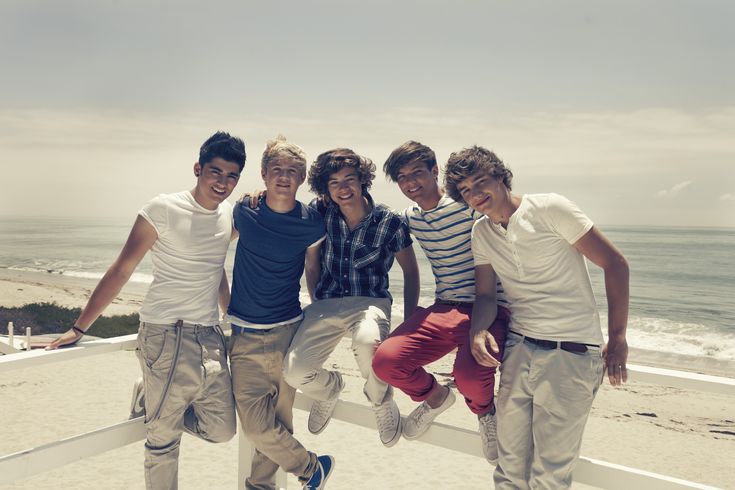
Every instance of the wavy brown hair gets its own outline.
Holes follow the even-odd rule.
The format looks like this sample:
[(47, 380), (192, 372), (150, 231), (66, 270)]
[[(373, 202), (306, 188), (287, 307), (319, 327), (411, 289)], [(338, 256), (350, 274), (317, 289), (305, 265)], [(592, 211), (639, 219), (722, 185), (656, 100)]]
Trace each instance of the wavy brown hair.
[(346, 167), (350, 167), (356, 170), (362, 186), (362, 194), (366, 195), (372, 184), (375, 175), (376, 165), (369, 159), (356, 154), (353, 150), (346, 148), (338, 148), (320, 154), (310, 168), (308, 176), (308, 182), (311, 190), (321, 198), (329, 198), (328, 183), (330, 176)]
[(444, 184), (446, 191), (453, 200), (463, 203), (465, 202), (457, 188), (458, 184), (471, 175), (479, 171), (485, 171), (494, 177), (502, 178), (504, 184), (510, 191), (512, 184), (512, 179), (513, 175), (511, 171), (495, 153), (485, 148), (478, 146), (474, 146), (451, 154), (448, 161), (445, 171), (444, 180)]

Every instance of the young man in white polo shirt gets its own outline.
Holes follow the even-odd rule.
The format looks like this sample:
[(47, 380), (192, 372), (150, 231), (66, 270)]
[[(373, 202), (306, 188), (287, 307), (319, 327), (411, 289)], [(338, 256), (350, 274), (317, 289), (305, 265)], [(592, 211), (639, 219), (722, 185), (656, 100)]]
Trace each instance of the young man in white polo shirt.
[[(541, 488), (569, 488), (587, 417), (606, 367), (611, 384), (618, 385), (627, 380), (626, 363), (628, 349), (625, 335), (627, 322), (629, 293), (629, 270), (625, 258), (574, 203), (557, 194), (512, 194), (511, 188), (512, 173), (494, 153), (476, 146), (451, 154), (447, 166), (445, 180), (448, 195), (485, 215), (473, 227), (472, 246), (476, 270), (476, 297), (472, 314), (472, 325), (489, 325), (496, 316), (495, 287), (496, 277), (501, 280), (511, 305), (512, 319), (506, 342), (497, 401), (499, 462), (494, 475), (495, 489)], [(604, 270), (608, 309), (608, 343), (604, 348), (598, 313), (584, 257)]]
[(141, 209), (121, 253), (97, 286), (72, 328), (50, 345), (49, 350), (78, 341), (123, 287), (148, 251), (152, 254), (154, 279), (141, 307), (137, 351), (143, 374), (143, 385), (137, 384), (134, 402), (138, 403), (144, 392), (146, 436), (144, 472), (147, 490), (175, 490), (178, 486), (178, 459), (180, 440), (184, 431), (210, 442), (224, 442), (232, 439), (236, 429), (235, 407), (223, 333), (219, 325), (218, 303), (225, 310), (231, 297), (223, 267), (232, 232), (232, 207), (226, 200), (238, 182), (246, 158), (243, 140), (220, 131), (205, 141), (193, 170), (197, 180), (193, 190), (157, 196)]

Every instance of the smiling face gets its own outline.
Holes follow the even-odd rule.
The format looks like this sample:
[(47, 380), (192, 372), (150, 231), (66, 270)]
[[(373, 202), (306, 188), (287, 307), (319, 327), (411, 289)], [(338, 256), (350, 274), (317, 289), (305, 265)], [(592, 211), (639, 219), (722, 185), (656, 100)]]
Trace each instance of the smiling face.
[(501, 177), (495, 176), (490, 172), (486, 170), (479, 170), (460, 181), (457, 185), (457, 190), (466, 203), (476, 211), (485, 215), (497, 222), (499, 217), (503, 216), (504, 212), (510, 203), (510, 191), (504, 184)]
[(291, 200), (295, 198), (298, 187), (305, 181), (305, 176), (303, 163), (287, 157), (278, 157), (267, 163), (266, 168), (261, 172), (266, 188), (268, 195)]
[(437, 205), (441, 195), (439, 188), (437, 179), (439, 167), (435, 166), (429, 170), (426, 164), (420, 161), (414, 161), (401, 166), (396, 175), (395, 179), (400, 189), (404, 195), (418, 204), (424, 209), (433, 209)]
[(229, 197), (237, 184), (240, 176), (240, 168), (239, 164), (217, 157), (202, 165), (198, 161), (194, 166), (194, 172), (197, 177), (197, 184), (193, 192), (195, 200), (201, 205), (207, 209), (216, 209), (219, 204)]
[(332, 201), (340, 207), (351, 207), (362, 206), (363, 201), (362, 190), (362, 184), (357, 170), (352, 167), (345, 167), (340, 170), (329, 175), (327, 184), (329, 195)]

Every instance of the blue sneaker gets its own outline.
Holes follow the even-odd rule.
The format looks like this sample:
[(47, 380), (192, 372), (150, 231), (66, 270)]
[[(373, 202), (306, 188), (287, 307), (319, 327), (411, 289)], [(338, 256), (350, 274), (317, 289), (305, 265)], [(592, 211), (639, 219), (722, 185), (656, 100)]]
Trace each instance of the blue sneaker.
[(317, 458), (317, 469), (310, 479), (305, 484), (303, 488), (305, 490), (320, 490), (325, 488), (325, 485), (335, 465), (335, 461), (333, 457), (329, 455), (322, 455)]

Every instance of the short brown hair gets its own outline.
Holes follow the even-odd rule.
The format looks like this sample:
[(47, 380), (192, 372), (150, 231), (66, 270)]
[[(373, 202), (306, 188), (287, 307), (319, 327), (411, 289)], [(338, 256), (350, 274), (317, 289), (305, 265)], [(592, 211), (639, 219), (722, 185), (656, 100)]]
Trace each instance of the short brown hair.
[(350, 167), (355, 169), (362, 185), (362, 192), (365, 196), (370, 188), (375, 175), (376, 165), (369, 159), (356, 154), (353, 150), (346, 148), (338, 148), (320, 154), (312, 165), (309, 170), (308, 181), (311, 191), (321, 197), (329, 198), (328, 183), (330, 176), (346, 167)]
[(287, 158), (298, 163), (300, 168), (302, 177), (306, 175), (306, 155), (303, 149), (296, 145), (287, 141), (285, 136), (279, 134), (276, 138), (267, 142), (261, 161), (261, 168), (264, 173), (267, 169), (268, 164), (275, 160), (282, 158)]
[(474, 146), (451, 154), (448, 161), (445, 172), (444, 181), (445, 189), (451, 198), (458, 202), (465, 202), (457, 188), (458, 184), (471, 175), (479, 171), (486, 171), (494, 177), (502, 178), (503, 183), (510, 191), (513, 175), (511, 170), (507, 168), (501, 159), (493, 152), (485, 148), (478, 146)]
[(427, 146), (413, 140), (405, 143), (394, 150), (390, 155), (383, 166), (383, 170), (385, 174), (391, 181), (396, 182), (399, 171), (404, 165), (415, 162), (423, 162), (429, 171), (437, 165), (435, 154), (433, 150)]

